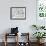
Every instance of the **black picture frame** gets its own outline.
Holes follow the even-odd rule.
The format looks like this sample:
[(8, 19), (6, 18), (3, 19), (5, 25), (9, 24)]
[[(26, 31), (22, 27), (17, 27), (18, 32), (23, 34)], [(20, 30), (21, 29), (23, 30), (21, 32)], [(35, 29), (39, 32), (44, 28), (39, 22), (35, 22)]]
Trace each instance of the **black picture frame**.
[[(26, 20), (26, 7), (10, 7), (10, 18), (11, 20)], [(18, 14), (18, 15), (15, 15), (15, 14)], [(18, 16), (18, 17), (15, 17), (15, 16)], [(13, 17), (14, 16), (14, 17)], [(20, 17), (21, 16), (21, 17)]]

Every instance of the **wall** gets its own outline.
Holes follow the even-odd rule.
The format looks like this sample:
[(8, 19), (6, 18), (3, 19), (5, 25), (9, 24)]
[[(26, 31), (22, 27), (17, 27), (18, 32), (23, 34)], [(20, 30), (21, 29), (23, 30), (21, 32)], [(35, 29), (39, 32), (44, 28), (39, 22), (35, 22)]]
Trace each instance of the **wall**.
[[(31, 28), (32, 23), (33, 24), (36, 24), (36, 0), (0, 0), (0, 34), (2, 34), (6, 32), (10, 32), (10, 30), (6, 30), (12, 27), (17, 27), (15, 26), (19, 27), (19, 31), (22, 32), (30, 32), (30, 36), (32, 36), (32, 32), (33, 32)], [(26, 20), (10, 20), (10, 7), (26, 7)]]

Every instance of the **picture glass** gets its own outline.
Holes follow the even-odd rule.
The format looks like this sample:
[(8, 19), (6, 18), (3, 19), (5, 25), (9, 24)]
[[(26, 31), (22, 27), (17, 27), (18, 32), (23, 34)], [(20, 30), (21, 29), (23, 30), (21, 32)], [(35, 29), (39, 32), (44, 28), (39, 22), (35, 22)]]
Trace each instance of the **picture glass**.
[(46, 0), (38, 0), (37, 3), (37, 15), (40, 17), (44, 17), (42, 18), (46, 17)]
[(46, 25), (45, 22), (46, 24), (46, 0), (37, 0), (37, 5), (36, 3), (37, 9), (37, 13), (36, 18), (37, 16), (36, 21), (37, 25)]
[(12, 16), (10, 17), (13, 19), (26, 19), (26, 11), (25, 7), (14, 7), (10, 10), (12, 10), (11, 13)]

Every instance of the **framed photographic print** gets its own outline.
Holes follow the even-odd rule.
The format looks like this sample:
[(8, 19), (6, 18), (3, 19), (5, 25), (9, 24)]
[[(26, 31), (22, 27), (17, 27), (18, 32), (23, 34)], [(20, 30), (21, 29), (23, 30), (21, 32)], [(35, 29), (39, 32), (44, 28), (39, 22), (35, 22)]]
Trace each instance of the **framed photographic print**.
[(26, 18), (26, 7), (11, 7), (10, 10), (10, 19), (13, 20), (25, 20)]
[(36, 4), (37, 2), (36, 7), (37, 12), (35, 13), (37, 13), (36, 16), (36, 24), (39, 25), (44, 25), (42, 26), (46, 25), (46, 0), (37, 0)]
[(39, 18), (46, 18), (46, 0), (37, 0), (37, 14)]

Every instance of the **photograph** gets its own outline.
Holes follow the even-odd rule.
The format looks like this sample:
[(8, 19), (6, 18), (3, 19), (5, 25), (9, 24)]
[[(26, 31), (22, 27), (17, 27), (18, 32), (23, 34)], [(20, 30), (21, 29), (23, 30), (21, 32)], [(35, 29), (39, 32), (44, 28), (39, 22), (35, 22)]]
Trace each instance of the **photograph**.
[(13, 20), (25, 20), (26, 18), (26, 7), (11, 7), (10, 10), (10, 19)]

